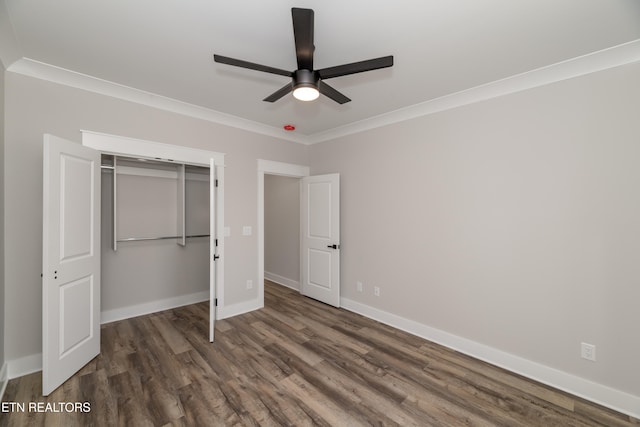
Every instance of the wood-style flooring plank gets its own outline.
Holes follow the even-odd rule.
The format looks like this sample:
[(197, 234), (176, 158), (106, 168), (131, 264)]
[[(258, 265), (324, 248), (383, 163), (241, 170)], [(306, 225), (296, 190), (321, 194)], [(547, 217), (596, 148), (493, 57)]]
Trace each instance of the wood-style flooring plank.
[(290, 289), (268, 282), (265, 286), (265, 308), (216, 322), (216, 342), (208, 342), (208, 303), (201, 303), (103, 325), (101, 329), (101, 354), (48, 397), (41, 396), (41, 373), (10, 380), (3, 401), (26, 403), (88, 402), (91, 412), (54, 413), (28, 412), (0, 413), (0, 426), (357, 426), (506, 426), (639, 427), (639, 421), (404, 332), (345, 310), (338, 309), (304, 297)]

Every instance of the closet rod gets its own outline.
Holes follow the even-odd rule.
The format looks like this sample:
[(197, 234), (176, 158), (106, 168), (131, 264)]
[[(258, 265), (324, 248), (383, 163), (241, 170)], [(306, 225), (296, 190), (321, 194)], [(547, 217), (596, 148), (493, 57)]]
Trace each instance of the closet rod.
[[(159, 240), (172, 239), (182, 238), (184, 236), (180, 235), (181, 236), (172, 236), (150, 237), (135, 237), (119, 239), (118, 238), (117, 242), (121, 242), (142, 241)], [(188, 238), (210, 237), (210, 234), (201, 234), (197, 235), (188, 235), (184, 237)]]

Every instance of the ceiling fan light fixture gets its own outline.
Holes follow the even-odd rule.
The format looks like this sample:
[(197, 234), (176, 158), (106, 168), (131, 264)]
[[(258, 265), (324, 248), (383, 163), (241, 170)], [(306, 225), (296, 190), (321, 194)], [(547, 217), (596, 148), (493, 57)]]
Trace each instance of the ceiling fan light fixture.
[(308, 86), (300, 86), (296, 87), (293, 91), (293, 96), (297, 99), (301, 101), (313, 101), (319, 97), (319, 93), (318, 89), (312, 86)]
[(319, 77), (316, 72), (304, 69), (294, 71), (293, 76), (293, 96), (297, 99), (303, 101), (313, 101), (319, 97), (319, 92), (318, 88), (319, 82)]

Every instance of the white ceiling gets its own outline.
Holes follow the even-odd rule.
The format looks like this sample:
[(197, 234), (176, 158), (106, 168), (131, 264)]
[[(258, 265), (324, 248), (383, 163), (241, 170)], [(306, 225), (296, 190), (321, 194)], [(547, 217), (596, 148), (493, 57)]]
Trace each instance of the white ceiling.
[[(391, 2), (328, 0), (319, 1), (257, 0), (216, 1), (204, 0), (6, 0), (0, 12), (7, 14), (13, 30), (14, 59), (25, 58), (177, 100), (281, 130), (284, 124), (295, 124), (298, 135), (311, 136), (495, 81), (618, 45), (640, 39), (640, 0), (398, 0)], [(288, 78), (214, 63), (213, 53), (293, 71), (296, 67), (290, 7), (312, 8), (315, 12), (315, 67), (320, 68), (394, 54), (395, 67), (330, 80), (330, 84), (353, 100), (341, 106), (324, 97), (310, 103), (297, 102), (289, 94), (272, 105), (261, 100), (287, 83)]]

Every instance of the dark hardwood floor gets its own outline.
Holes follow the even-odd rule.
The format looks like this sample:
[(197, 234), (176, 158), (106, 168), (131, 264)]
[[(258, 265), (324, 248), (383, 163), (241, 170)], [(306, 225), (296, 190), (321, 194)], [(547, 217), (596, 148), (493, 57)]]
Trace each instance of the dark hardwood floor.
[(353, 426), (366, 425), (473, 426), (639, 426), (639, 421), (513, 374), (411, 335), (344, 310), (339, 310), (300, 296), (297, 292), (267, 282), (265, 289), (265, 309), (216, 322), (216, 343), (208, 343), (208, 305), (203, 303), (103, 325), (101, 354), (47, 398), (41, 397), (41, 374), (37, 373), (9, 381), (3, 402), (49, 402), (55, 404), (67, 402), (89, 402), (90, 412), (53, 413), (25, 412), (0, 413), (0, 426), (175, 426), (288, 425)]

